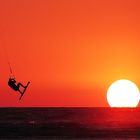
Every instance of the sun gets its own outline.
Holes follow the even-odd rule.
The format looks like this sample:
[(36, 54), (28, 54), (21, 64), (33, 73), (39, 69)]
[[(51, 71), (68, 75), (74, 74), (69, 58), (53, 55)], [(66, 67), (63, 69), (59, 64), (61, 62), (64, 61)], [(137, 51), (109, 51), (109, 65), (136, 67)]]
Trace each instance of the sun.
[(140, 93), (138, 87), (137, 88), (136, 84), (129, 80), (121, 79), (123, 80), (118, 80), (111, 84), (109, 88), (108, 87), (107, 96), (107, 100), (111, 108), (112, 107), (136, 107), (138, 105), (140, 98)]

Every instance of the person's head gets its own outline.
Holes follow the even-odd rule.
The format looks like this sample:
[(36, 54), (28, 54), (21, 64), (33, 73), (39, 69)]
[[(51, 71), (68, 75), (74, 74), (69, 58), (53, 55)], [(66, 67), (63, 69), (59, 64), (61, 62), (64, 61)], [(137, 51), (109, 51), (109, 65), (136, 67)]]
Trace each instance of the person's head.
[(14, 82), (15, 84), (16, 80), (15, 79), (10, 77), (9, 80), (10, 81)]

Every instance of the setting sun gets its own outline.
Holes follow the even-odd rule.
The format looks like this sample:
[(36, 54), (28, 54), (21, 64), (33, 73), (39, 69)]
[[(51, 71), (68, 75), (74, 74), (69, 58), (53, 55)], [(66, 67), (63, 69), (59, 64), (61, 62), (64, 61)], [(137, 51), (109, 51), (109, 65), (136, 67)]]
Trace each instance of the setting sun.
[(139, 89), (138, 88), (132, 81), (126, 80), (122, 79), (124, 80), (120, 80), (116, 81), (113, 83), (111, 85), (108, 89), (107, 94), (107, 100), (111, 108), (112, 107), (136, 107), (138, 105), (140, 97)]

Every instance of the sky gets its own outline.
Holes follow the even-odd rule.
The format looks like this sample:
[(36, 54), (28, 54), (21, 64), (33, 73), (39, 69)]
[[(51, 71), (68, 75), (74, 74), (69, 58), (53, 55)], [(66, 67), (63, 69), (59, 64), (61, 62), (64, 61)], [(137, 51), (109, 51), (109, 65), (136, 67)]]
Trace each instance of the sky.
[[(140, 7), (140, 0), (2, 0), (0, 2), (0, 84), (0, 107), (84, 107), (105, 107), (109, 106), (106, 99), (106, 93), (108, 88), (111, 83), (119, 79), (129, 79), (136, 83), (140, 89)], [(24, 96), (22, 101), (18, 101), (19, 94), (8, 87), (7, 82), (10, 74), (9, 69), (8, 62), (10, 62), (13, 72), (17, 80), (25, 84), (30, 80), (31, 83)]]

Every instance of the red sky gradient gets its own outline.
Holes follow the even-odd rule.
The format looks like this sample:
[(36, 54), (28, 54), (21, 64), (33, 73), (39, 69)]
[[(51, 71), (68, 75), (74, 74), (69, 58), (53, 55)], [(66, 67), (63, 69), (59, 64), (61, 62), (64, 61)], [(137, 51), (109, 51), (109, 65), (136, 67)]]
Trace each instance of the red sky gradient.
[[(140, 88), (140, 7), (140, 0), (4, 0), (0, 2), (0, 74), (0, 107), (15, 106), (44, 106), (49, 107), (54, 106), (58, 107), (62, 106), (66, 107), (73, 106), (101, 107), (108, 106), (106, 99), (106, 92), (108, 87), (113, 81), (124, 78), (131, 80)], [(15, 75), (17, 79), (25, 84), (28, 80), (32, 81), (22, 101), (18, 100), (19, 95), (7, 86), (7, 82), (9, 74), (9, 68), (7, 62), (7, 58), (5, 53), (6, 53), (13, 69)]]

